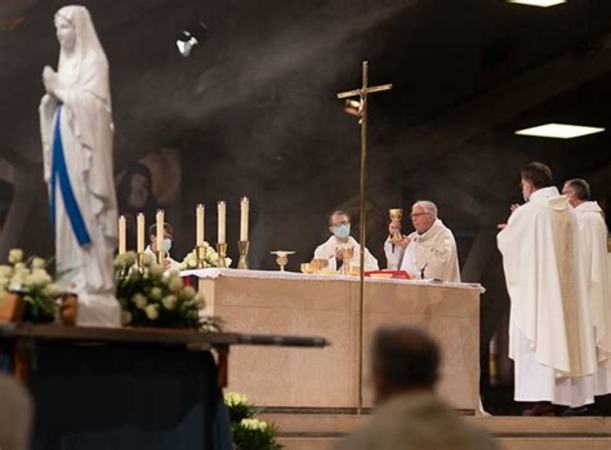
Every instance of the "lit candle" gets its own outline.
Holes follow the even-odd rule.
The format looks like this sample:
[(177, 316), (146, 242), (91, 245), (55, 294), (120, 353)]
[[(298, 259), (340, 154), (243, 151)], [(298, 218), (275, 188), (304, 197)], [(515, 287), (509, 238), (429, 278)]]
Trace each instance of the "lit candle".
[(240, 204), (241, 217), (240, 215), (240, 241), (244, 242), (248, 240), (249, 218), (249, 201), (247, 197), (242, 197)]
[(157, 210), (156, 219), (156, 241), (157, 251), (163, 250), (164, 230), (164, 210)]
[(218, 240), (217, 238), (218, 243), (226, 243), (226, 203), (223, 201), (219, 201), (217, 205), (218, 209)]
[(119, 218), (118, 224), (119, 242), (119, 254), (124, 254), (126, 251), (126, 221), (125, 216), (121, 215)]
[(198, 204), (196, 208), (196, 246), (204, 246), (204, 220), (205, 208), (203, 204)]
[(145, 218), (143, 213), (139, 213), (137, 216), (137, 252), (140, 253), (144, 252), (145, 244)]

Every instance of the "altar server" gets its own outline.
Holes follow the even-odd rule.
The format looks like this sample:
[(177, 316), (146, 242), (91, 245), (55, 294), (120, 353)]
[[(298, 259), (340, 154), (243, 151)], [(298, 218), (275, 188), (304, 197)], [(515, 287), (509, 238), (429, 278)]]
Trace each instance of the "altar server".
[[(330, 270), (340, 270), (345, 262), (342, 255), (342, 246), (351, 246), (354, 250), (353, 257), (351, 261), (352, 266), (360, 266), (360, 245), (350, 234), (351, 228), (350, 217), (345, 211), (335, 211), (329, 218), (329, 231), (333, 234), (327, 241), (316, 248), (314, 255), (314, 259), (328, 259)], [(365, 265), (364, 269), (367, 271), (374, 270), (379, 270), (377, 259), (366, 249), (365, 256)]]
[(564, 183), (563, 193), (568, 199), (576, 214), (579, 229), (581, 262), (586, 278), (588, 299), (591, 310), (596, 342), (599, 368), (595, 377), (596, 395), (605, 395), (611, 392), (611, 292), (608, 268), (607, 249), (607, 238), (608, 232), (604, 217), (603, 211), (595, 201), (590, 201), (590, 186), (584, 179), (572, 179)]
[[(173, 229), (170, 224), (164, 222), (164, 238), (162, 242), (162, 249), (165, 253), (164, 265), (167, 271), (180, 271), (180, 263), (173, 259), (170, 255), (170, 251), (172, 247), (173, 238), (174, 234)], [(155, 223), (149, 227), (149, 243), (144, 252), (151, 257), (156, 259), (156, 253), (158, 249), (157, 244), (157, 227)]]

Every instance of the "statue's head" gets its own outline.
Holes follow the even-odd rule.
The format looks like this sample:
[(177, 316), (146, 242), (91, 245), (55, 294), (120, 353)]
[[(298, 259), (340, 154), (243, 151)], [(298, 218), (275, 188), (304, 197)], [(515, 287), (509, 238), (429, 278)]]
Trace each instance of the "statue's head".
[(56, 33), (58, 41), (60, 45), (64, 51), (70, 52), (74, 49), (76, 42), (77, 37), (75, 27), (69, 18), (59, 12), (55, 16), (55, 21)]

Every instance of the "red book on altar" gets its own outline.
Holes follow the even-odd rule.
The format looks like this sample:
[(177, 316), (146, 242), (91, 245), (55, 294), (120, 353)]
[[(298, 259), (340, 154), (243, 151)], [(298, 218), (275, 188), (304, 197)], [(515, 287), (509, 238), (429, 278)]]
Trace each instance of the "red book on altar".
[(365, 271), (364, 273), (365, 277), (378, 278), (406, 279), (411, 279), (411, 276), (406, 271), (402, 270), (379, 270), (375, 271)]

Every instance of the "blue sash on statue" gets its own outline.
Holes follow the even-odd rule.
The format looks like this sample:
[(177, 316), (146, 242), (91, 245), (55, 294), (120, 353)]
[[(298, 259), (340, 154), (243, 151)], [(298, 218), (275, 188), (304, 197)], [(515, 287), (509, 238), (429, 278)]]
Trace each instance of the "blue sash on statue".
[(80, 246), (84, 246), (91, 243), (91, 239), (86, 227), (85, 223), (72, 189), (66, 165), (61, 135), (60, 127), (61, 109), (62, 105), (60, 103), (57, 107), (56, 121), (54, 129), (52, 153), (52, 168), (50, 188), (50, 213), (51, 221), (55, 231), (56, 197), (56, 184), (59, 183), (59, 187), (62, 197), (65, 209), (70, 221), (75, 236)]

